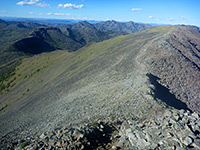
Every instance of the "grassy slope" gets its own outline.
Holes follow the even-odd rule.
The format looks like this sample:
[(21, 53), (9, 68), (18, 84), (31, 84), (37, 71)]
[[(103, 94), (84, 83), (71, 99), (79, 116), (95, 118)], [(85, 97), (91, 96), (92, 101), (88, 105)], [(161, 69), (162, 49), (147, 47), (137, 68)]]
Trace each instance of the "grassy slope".
[(1, 108), (7, 106), (2, 112), (6, 111), (0, 115), (0, 126), (2, 126), (0, 133), (6, 133), (15, 129), (26, 130), (27, 134), (38, 133), (50, 130), (57, 126), (74, 124), (93, 119), (106, 117), (110, 118), (121, 117), (141, 116), (152, 110), (161, 108), (148, 93), (151, 87), (146, 76), (147, 70), (144, 63), (139, 63), (139, 56), (141, 52), (150, 41), (161, 36), (173, 30), (173, 27), (167, 26), (163, 26), (124, 36), (119, 37), (85, 47), (76, 52), (57, 51), (49, 53), (44, 53), (39, 55), (24, 59), (21, 64), (17, 67), (15, 75), (5, 82), (5, 84), (12, 81), (11, 86), (8, 93), (4, 91), (0, 98), (0, 104)]

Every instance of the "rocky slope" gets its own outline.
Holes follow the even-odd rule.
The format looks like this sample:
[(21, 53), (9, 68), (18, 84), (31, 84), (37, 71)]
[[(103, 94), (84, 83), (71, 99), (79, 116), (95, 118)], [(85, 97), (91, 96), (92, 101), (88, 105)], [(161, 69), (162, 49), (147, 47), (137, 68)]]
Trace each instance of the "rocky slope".
[[(1, 109), (0, 120), (0, 131), (2, 146), (22, 144), (17, 139), (26, 140), (28, 138), (38, 139), (34, 137), (40, 136), (44, 133), (51, 133), (57, 129), (64, 127), (68, 129), (79, 127), (86, 124), (92, 125), (97, 120), (102, 120), (106, 123), (112, 120), (118, 120), (121, 122), (134, 119), (139, 120), (150, 120), (154, 117), (164, 114), (165, 109), (183, 109), (188, 110), (188, 121), (190, 117), (189, 111), (194, 111), (199, 112), (197, 105), (199, 101), (198, 95), (199, 83), (198, 55), (200, 34), (195, 30), (189, 27), (181, 26), (163, 26), (149, 29), (133, 34), (122, 36), (85, 47), (76, 52), (56, 51), (49, 53), (43, 53), (29, 58), (23, 59), (22, 63), (18, 66), (10, 78), (2, 82), (6, 88), (1, 91), (0, 100)], [(189, 146), (194, 143), (198, 146), (196, 142), (197, 136), (188, 131), (192, 135), (185, 141), (190, 141)], [(199, 122), (192, 118), (191, 122), (195, 124)], [(150, 143), (156, 141), (153, 137), (151, 141), (145, 141)], [(178, 141), (178, 143), (184, 144), (185, 137), (182, 141)], [(135, 129), (136, 125), (129, 127)], [(42, 142), (41, 147), (46, 145)], [(159, 122), (162, 118), (154, 122)], [(177, 121), (182, 123), (182, 119)], [(149, 131), (149, 127), (144, 130)], [(34, 145), (39, 145), (36, 141)], [(188, 95), (187, 99), (183, 96)], [(171, 130), (167, 128), (166, 132)], [(47, 136), (48, 140), (50, 139), (48, 134)], [(173, 119), (173, 114), (170, 118)]]
[(149, 49), (147, 53), (141, 57), (145, 57), (149, 56), (149, 60), (150, 66), (150, 72), (160, 78), (160, 83), (166, 87), (170, 89), (171, 93), (173, 93), (176, 97), (178, 99), (185, 103), (192, 111), (200, 112), (199, 107), (199, 96), (198, 92), (200, 87), (199, 82), (199, 71), (200, 63), (199, 65), (200, 47), (200, 34), (195, 30), (191, 28), (185, 27), (177, 27), (172, 34), (165, 37), (162, 41), (156, 40), (151, 44), (155, 46), (153, 46)]

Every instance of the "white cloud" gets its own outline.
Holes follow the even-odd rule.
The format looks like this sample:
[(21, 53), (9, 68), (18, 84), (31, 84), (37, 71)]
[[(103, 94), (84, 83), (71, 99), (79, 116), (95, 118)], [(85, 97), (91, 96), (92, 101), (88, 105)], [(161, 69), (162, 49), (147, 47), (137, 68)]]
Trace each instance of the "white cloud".
[(69, 3), (67, 4), (59, 4), (57, 8), (62, 8), (75, 9), (80, 9), (84, 7), (84, 5), (83, 4), (79, 5)]
[(55, 13), (52, 15), (61, 16), (69, 16), (70, 14), (59, 13)]
[(160, 18), (156, 18), (156, 22), (157, 21), (163, 20)]
[(49, 12), (48, 14), (47, 12), (47, 15), (51, 15), (60, 16), (70, 16), (70, 14), (66, 13), (67, 14), (63, 13), (53, 13)]
[(131, 11), (142, 11), (144, 9), (138, 8), (132, 8)]
[(66, 14), (60, 13), (54, 13), (54, 15), (59, 16), (64, 16)]
[(76, 15), (75, 16), (71, 16), (70, 18), (76, 20), (88, 20), (88, 17), (86, 16), (81, 16), (77, 15), (79, 16)]
[(29, 14), (34, 14), (34, 12), (29, 12)]
[(49, 7), (50, 5), (43, 2), (44, 3), (39, 2), (42, 0), (23, 0), (25, 1), (21, 1), (17, 3), (16, 4), (16, 5), (23, 6), (30, 6), (43, 7)]
[(150, 16), (147, 18), (154, 18), (154, 16)]
[(174, 21), (174, 18), (170, 17), (171, 18), (167, 18), (167, 21)]
[(178, 17), (182, 20), (186, 20), (186, 17), (182, 16)]

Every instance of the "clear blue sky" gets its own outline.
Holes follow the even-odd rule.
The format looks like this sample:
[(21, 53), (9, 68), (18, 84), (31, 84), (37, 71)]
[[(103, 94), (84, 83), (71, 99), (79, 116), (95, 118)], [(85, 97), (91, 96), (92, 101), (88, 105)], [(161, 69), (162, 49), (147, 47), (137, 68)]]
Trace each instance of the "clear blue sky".
[(108, 20), (127, 21), (131, 21), (147, 23), (178, 24), (187, 24), (200, 26), (200, 0), (0, 0), (0, 16), (18, 17), (39, 18), (46, 18), (69, 19), (94, 20)]

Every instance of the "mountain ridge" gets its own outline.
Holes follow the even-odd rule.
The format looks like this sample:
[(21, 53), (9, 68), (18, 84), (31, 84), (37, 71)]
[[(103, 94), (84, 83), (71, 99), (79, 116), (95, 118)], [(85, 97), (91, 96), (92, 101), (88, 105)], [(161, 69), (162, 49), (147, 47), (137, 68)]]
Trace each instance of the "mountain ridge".
[(119, 31), (117, 32), (121, 31), (122, 33), (122, 31), (128, 33), (128, 34), (140, 31), (151, 27), (151, 25), (139, 23), (136, 23), (132, 21), (128, 22), (119, 22), (112, 20), (108, 21), (107, 21), (94, 24), (94, 25), (98, 30), (107, 31), (109, 30), (114, 31)]
[[(168, 110), (183, 109), (194, 112), (199, 112), (199, 77), (200, 72), (199, 68), (200, 34), (196, 29), (186, 26), (162, 26), (151, 28), (131, 34), (123, 35), (100, 42), (87, 45), (74, 52), (63, 51), (59, 50), (40, 54), (25, 58), (10, 75), (10, 77), (0, 82), (6, 87), (1, 91), (0, 100), (1, 111), (0, 118), (0, 134), (10, 138), (5, 140), (11, 143), (18, 139), (22, 139), (34, 136), (40, 136), (45, 132), (53, 131), (64, 126), (68, 128), (85, 124), (95, 124), (95, 120), (103, 120), (108, 123), (111, 120), (118, 120), (123, 121), (135, 118), (143, 121)], [(62, 29), (60, 30), (68, 36), (74, 34), (72, 29), (66, 28), (67, 30)], [(135, 128), (131, 124), (131, 128)], [(179, 105), (179, 107), (174, 106)]]
[[(3, 95), (1, 95), (1, 105), (5, 106), (7, 102), (9, 106), (1, 116), (2, 129), (1, 134), (6, 131), (19, 130), (26, 130), (32, 134), (30, 124), (35, 129), (42, 121), (47, 120), (45, 124), (41, 124), (39, 130), (34, 130), (34, 134), (39, 133), (44, 130), (51, 130), (55, 127), (66, 123), (73, 124), (79, 124), (81, 121), (86, 122), (93, 118), (110, 118), (115, 114), (115, 118), (123, 118), (128, 115), (138, 117), (142, 116), (150, 110), (154, 112), (155, 110), (173, 107), (165, 104), (161, 96), (156, 102), (154, 97), (156, 91), (146, 75), (149, 72), (161, 79), (158, 83), (163, 85), (169, 89), (167, 92), (173, 94), (183, 102), (193, 111), (199, 110), (194, 104), (198, 101), (198, 93), (191, 92), (198, 90), (199, 85), (192, 88), (188, 84), (192, 78), (194, 81), (198, 78), (199, 70), (196, 70), (194, 64), (190, 61), (185, 61), (185, 58), (167, 42), (172, 36), (180, 33), (184, 33), (183, 42), (187, 40), (185, 35), (190, 36), (193, 43), (198, 45), (199, 33), (191, 28), (178, 26), (165, 26), (161, 27), (157, 27), (132, 34), (122, 36), (85, 47), (74, 53), (70, 53), (65, 51), (56, 51), (49, 53), (40, 54), (30, 58), (25, 59), (22, 63), (16, 70), (15, 75), (8, 81), (3, 84), (10, 83), (9, 92), (3, 90)], [(178, 91), (173, 91), (178, 88), (176, 83), (180, 82), (183, 89), (182, 82), (188, 81), (185, 87), (189, 93)], [(190, 94), (193, 93), (191, 98), (185, 101), (184, 94)], [(182, 70), (179, 68), (185, 64), (191, 71)], [(12, 126), (16, 119), (20, 119), (20, 124)], [(180, 74), (185, 74), (191, 78), (182, 79)], [(180, 57), (179, 64), (175, 60)], [(187, 49), (189, 50), (195, 46), (193, 45)], [(170, 68), (174, 65), (174, 71)], [(170, 59), (172, 64), (168, 64)], [(175, 71), (174, 75), (169, 75)], [(12, 101), (17, 101), (14, 105)], [(50, 126), (46, 128), (46, 123)], [(10, 119), (4, 119), (10, 116)], [(175, 46), (178, 47), (177, 43)]]

